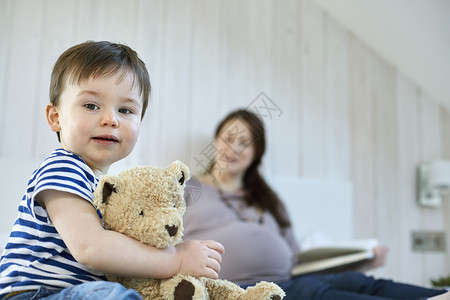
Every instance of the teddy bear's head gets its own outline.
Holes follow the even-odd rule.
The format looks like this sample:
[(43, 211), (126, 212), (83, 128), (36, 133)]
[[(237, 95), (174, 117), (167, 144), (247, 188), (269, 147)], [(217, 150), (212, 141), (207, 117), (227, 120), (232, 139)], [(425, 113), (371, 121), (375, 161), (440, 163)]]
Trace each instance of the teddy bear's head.
[(105, 228), (120, 232), (144, 243), (161, 248), (181, 242), (183, 232), (182, 217), (186, 208), (183, 196), (186, 181), (191, 177), (188, 167), (179, 161), (175, 161), (164, 169), (149, 166), (132, 168), (124, 171), (115, 176), (108, 175), (102, 176), (94, 193), (94, 203), (102, 215)]

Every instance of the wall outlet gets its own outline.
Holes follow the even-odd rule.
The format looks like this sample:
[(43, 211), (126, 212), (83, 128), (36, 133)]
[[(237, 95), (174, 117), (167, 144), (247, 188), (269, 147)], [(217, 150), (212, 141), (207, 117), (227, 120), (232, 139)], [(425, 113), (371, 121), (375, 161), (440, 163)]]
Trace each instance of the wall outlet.
[(412, 247), (413, 251), (424, 252), (446, 252), (446, 233), (441, 231), (412, 231)]

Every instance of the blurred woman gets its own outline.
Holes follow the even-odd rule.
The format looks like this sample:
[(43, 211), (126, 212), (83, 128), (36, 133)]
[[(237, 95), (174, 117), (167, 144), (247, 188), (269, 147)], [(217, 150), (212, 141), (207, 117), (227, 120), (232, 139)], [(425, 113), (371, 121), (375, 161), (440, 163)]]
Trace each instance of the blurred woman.
[[(216, 154), (207, 172), (198, 177), (193, 177), (189, 184), (201, 187), (201, 194), (198, 199), (190, 199), (190, 195), (186, 194), (186, 201), (195, 203), (188, 206), (184, 218), (184, 239), (213, 239), (223, 244), (225, 248), (221, 268), (220, 278), (227, 279), (244, 286), (251, 285), (262, 280), (275, 282), (286, 291), (286, 299), (322, 300), (383, 299), (450, 299), (450, 294), (444, 292), (367, 276), (359, 272), (347, 272), (331, 274), (320, 274), (291, 277), (289, 273), (295, 262), (294, 255), (301, 249), (294, 237), (289, 216), (283, 203), (268, 185), (260, 174), (259, 169), (266, 147), (264, 125), (257, 115), (246, 110), (238, 110), (229, 114), (218, 126), (215, 133), (215, 146)], [(383, 246), (374, 249), (375, 259), (363, 267), (370, 268), (383, 264), (386, 250)]]

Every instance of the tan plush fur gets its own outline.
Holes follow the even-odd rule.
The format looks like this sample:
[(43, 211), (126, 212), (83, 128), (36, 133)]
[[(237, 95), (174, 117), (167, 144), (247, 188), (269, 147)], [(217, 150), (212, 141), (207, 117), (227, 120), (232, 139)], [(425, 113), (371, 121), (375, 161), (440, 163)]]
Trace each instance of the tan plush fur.
[[(94, 202), (102, 215), (105, 228), (123, 233), (143, 243), (162, 248), (180, 243), (182, 239), (183, 230), (182, 217), (185, 211), (184, 191), (185, 183), (190, 177), (189, 169), (181, 161), (175, 161), (165, 169), (154, 167), (136, 167), (123, 171), (117, 176), (106, 175), (102, 177), (94, 194)], [(122, 278), (107, 276), (109, 280), (116, 281), (139, 292), (144, 299), (208, 299), (275, 300), (284, 298), (284, 291), (274, 283), (262, 282), (245, 290), (233, 283), (225, 280), (216, 280), (205, 278), (197, 278), (187, 275), (178, 274), (171, 278), (162, 280), (150, 279)]]

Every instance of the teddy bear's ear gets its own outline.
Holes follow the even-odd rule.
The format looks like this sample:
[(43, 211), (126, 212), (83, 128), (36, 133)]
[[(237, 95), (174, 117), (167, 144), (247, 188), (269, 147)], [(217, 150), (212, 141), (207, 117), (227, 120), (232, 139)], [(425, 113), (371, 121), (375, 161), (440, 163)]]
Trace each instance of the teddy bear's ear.
[(113, 193), (117, 193), (117, 188), (120, 183), (120, 178), (113, 176), (107, 175), (102, 177), (101, 178), (96, 189), (96, 197), (100, 203), (107, 204), (109, 196)]
[(109, 197), (113, 192), (116, 193), (117, 193), (117, 191), (114, 185), (108, 182), (104, 182), (102, 194), (102, 201), (103, 203), (107, 203)]
[(168, 169), (175, 173), (179, 173), (179, 181), (180, 185), (183, 185), (190, 177), (190, 171), (188, 167), (182, 162), (178, 160), (173, 162), (169, 165)]

